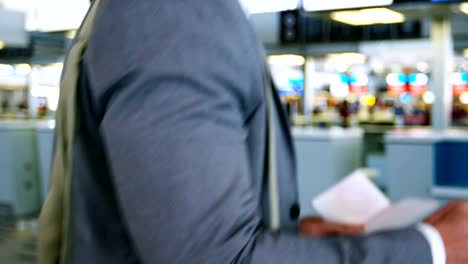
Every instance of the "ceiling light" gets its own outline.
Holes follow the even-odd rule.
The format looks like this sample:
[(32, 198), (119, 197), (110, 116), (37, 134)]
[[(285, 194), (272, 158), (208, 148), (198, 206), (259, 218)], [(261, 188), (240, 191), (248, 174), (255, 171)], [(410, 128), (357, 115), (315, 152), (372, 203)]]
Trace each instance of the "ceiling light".
[(0, 64), (0, 76), (10, 76), (14, 75), (14, 67), (10, 65), (6, 64)]
[(426, 62), (418, 62), (416, 66), (416, 69), (421, 72), (426, 73), (428, 73), (430, 70), (430, 65)]
[(428, 91), (424, 93), (423, 98), (424, 103), (428, 104), (429, 105), (433, 104), (435, 101), (435, 96), (432, 92)]
[(459, 8), (463, 13), (468, 14), (468, 3), (466, 2), (461, 4), (460, 4)]
[(306, 60), (303, 56), (297, 55), (290, 54), (286, 55), (272, 55), (268, 57), (268, 60), (269, 64), (279, 65), (298, 66), (302, 66), (304, 65)]
[(337, 63), (335, 66), (336, 70), (340, 73), (346, 73), (349, 69), (349, 65), (345, 63)]
[(2, 41), (0, 41), (0, 50), (1, 50), (5, 47), (5, 43)]
[(24, 76), (28, 75), (31, 71), (32, 69), (30, 65), (28, 64), (19, 64), (15, 65), (15, 71), (17, 75)]
[(383, 74), (385, 71), (385, 65), (380, 61), (375, 61), (375, 60), (371, 63), (371, 67), (374, 72), (378, 74)]
[(335, 10), (357, 8), (377, 6), (382, 6), (391, 5), (393, 2), (393, 0), (351, 0), (353, 1), (345, 0), (303, 0), (303, 6), (306, 11), (314, 11)]
[(54, 63), (50, 63), (46, 66), (49, 67), (50, 67), (62, 70), (63, 68), (63, 62), (58, 62)]
[(350, 65), (361, 64), (365, 63), (367, 59), (366, 55), (359, 53), (355, 53), (349, 52), (351, 53), (331, 53), (326, 55), (326, 59), (334, 63), (339, 64)]
[(251, 14), (262, 13), (277, 12), (297, 9), (299, 2), (298, 0), (240, 0), (241, 5)]
[(460, 96), (459, 98), (461, 103), (466, 104), (468, 105), (468, 92), (463, 92)]
[(347, 24), (355, 26), (360, 26), (378, 24), (386, 24), (401, 23), (405, 21), (405, 18), (403, 14), (394, 11), (386, 8), (373, 8), (369, 9), (365, 9), (346, 11), (342, 11), (332, 12), (330, 16), (333, 20)]

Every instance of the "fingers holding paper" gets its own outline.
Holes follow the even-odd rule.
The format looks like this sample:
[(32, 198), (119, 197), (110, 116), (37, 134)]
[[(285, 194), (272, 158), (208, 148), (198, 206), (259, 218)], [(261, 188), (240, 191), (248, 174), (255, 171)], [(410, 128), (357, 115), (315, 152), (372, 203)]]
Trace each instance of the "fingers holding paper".
[(323, 219), (319, 217), (309, 217), (301, 220), (300, 225), (300, 231), (302, 235), (306, 236), (315, 237), (319, 237), (340, 235), (344, 235), (348, 236), (359, 235), (364, 232), (364, 226), (360, 225), (349, 225), (330, 222)]
[(461, 202), (452, 202), (450, 203), (449, 203), (445, 206), (441, 208), (433, 214), (426, 219), (425, 220), (424, 222), (428, 223), (433, 225), (439, 222), (453, 209)]

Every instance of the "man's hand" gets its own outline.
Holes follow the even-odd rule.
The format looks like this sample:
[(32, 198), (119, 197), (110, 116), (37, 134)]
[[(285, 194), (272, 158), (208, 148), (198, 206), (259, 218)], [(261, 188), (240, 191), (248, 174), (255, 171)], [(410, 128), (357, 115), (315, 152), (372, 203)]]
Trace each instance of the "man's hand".
[(435, 227), (441, 235), (445, 245), (447, 258), (447, 264), (463, 264), (468, 263), (468, 202), (463, 202), (457, 201), (449, 204), (428, 218), (425, 222)]
[(340, 235), (358, 235), (364, 233), (364, 226), (355, 226), (335, 223), (326, 221), (321, 218), (315, 217), (309, 217), (301, 220), (300, 225), (300, 231), (302, 235), (318, 237)]

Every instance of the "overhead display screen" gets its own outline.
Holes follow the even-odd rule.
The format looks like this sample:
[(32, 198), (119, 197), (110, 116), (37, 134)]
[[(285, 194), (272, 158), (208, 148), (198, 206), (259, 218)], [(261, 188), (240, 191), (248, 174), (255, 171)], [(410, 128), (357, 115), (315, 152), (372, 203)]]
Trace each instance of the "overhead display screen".
[(334, 10), (347, 9), (367, 7), (383, 6), (387, 6), (393, 4), (393, 0), (347, 0), (303, 0), (303, 6), (306, 11), (319, 11)]

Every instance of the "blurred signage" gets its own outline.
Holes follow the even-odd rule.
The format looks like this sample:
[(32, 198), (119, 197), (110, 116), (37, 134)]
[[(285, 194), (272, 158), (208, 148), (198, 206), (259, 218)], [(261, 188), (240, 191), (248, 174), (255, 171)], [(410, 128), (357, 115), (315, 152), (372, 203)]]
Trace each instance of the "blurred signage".
[[(368, 76), (364, 74), (360, 74), (350, 75), (342, 73), (343, 74), (339, 74), (339, 79), (337, 87), (341, 87), (342, 90), (354, 95), (362, 95), (366, 93), (367, 91), (368, 85), (369, 79), (368, 81)], [(342, 88), (342, 87), (346, 87), (347, 88)]]
[(289, 78), (287, 84), (285, 85), (277, 85), (277, 89), (281, 97), (282, 96), (302, 96), (304, 93), (304, 79), (299, 79)]
[(350, 84), (350, 93), (352, 94), (361, 95), (366, 93), (367, 91), (367, 86), (362, 86)]
[(398, 35), (399, 38), (417, 38), (421, 37), (422, 33), (422, 26), (420, 21), (404, 21), (406, 22), (397, 25)]
[(302, 27), (303, 25), (303, 21), (298, 10), (287, 11), (281, 12), (280, 19), (281, 26), (280, 31), (280, 39), (281, 43), (286, 44), (296, 43), (301, 41), (301, 35), (303, 31)]
[(355, 26), (351, 26), (343, 23), (332, 21), (330, 24), (329, 28), (329, 32), (326, 38), (331, 40), (332, 41), (340, 42), (341, 40), (342, 42), (349, 41), (358, 41), (363, 39), (365, 34), (364, 33), (364, 29), (363, 27)]
[(423, 73), (413, 73), (408, 76), (408, 81), (409, 91), (412, 95), (417, 96), (422, 96), (428, 91), (428, 87), (429, 79), (428, 75)]
[(389, 86), (391, 85), (387, 86), (387, 92), (391, 95), (395, 96), (399, 96), (405, 93), (406, 91), (406, 86)]
[(392, 37), (392, 30), (395, 26), (394, 25), (384, 24), (375, 24), (377, 25), (373, 25), (369, 26), (369, 38), (373, 40), (380, 40), (391, 39)]
[(411, 95), (416, 96), (423, 96), (428, 90), (428, 86), (426, 85), (423, 86), (419, 85), (409, 85), (409, 90), (411, 94)]
[(467, 92), (468, 92), (468, 73), (464, 72), (459, 72), (455, 73), (452, 73), (451, 77), (450, 75), (450, 80), (453, 90), (454, 97), (455, 96), (460, 96), (462, 93)]
[(281, 96), (302, 96), (304, 93), (304, 71), (301, 66), (295, 65), (290, 65), (282, 63), (277, 63), (271, 64), (271, 60), (270, 63), (273, 81), (278, 91)]
[(399, 96), (407, 92), (414, 96), (423, 96), (428, 90), (429, 78), (427, 74), (421, 73), (413, 73), (409, 75), (406, 75), (402, 73), (392, 73), (387, 75), (386, 79), (387, 85), (387, 89), (388, 93), (395, 96)]
[(468, 82), (467, 84), (461, 85), (453, 85), (453, 94), (456, 96), (460, 96), (463, 92), (467, 92), (468, 90)]
[(407, 84), (407, 79), (405, 75), (401, 73), (392, 73), (388, 75), (387, 75), (386, 79), (387, 85), (387, 90), (389, 94), (395, 96), (399, 96), (405, 93), (406, 92)]
[(349, 89), (351, 94), (360, 95), (362, 95), (366, 93), (369, 80), (368, 81), (368, 76), (364, 74), (357, 74), (349, 77)]
[(358, 41), (400, 39), (414, 39), (424, 37), (426, 37), (422, 27), (421, 21), (417, 20), (410, 20), (397, 24), (387, 24), (364, 26), (353, 26), (335, 21), (319, 20), (321, 19), (311, 16), (305, 16), (303, 15), (299, 17), (300, 24), (299, 29), (300, 33), (299, 36), (304, 35), (304, 40), (308, 43), (317, 43), (321, 44), (325, 42), (341, 42)]
[(367, 7), (384, 6), (391, 5), (393, 2), (393, 0), (355, 0), (351, 1), (345, 0), (303, 0), (303, 6), (306, 11), (317, 11), (336, 10), (347, 9)]

